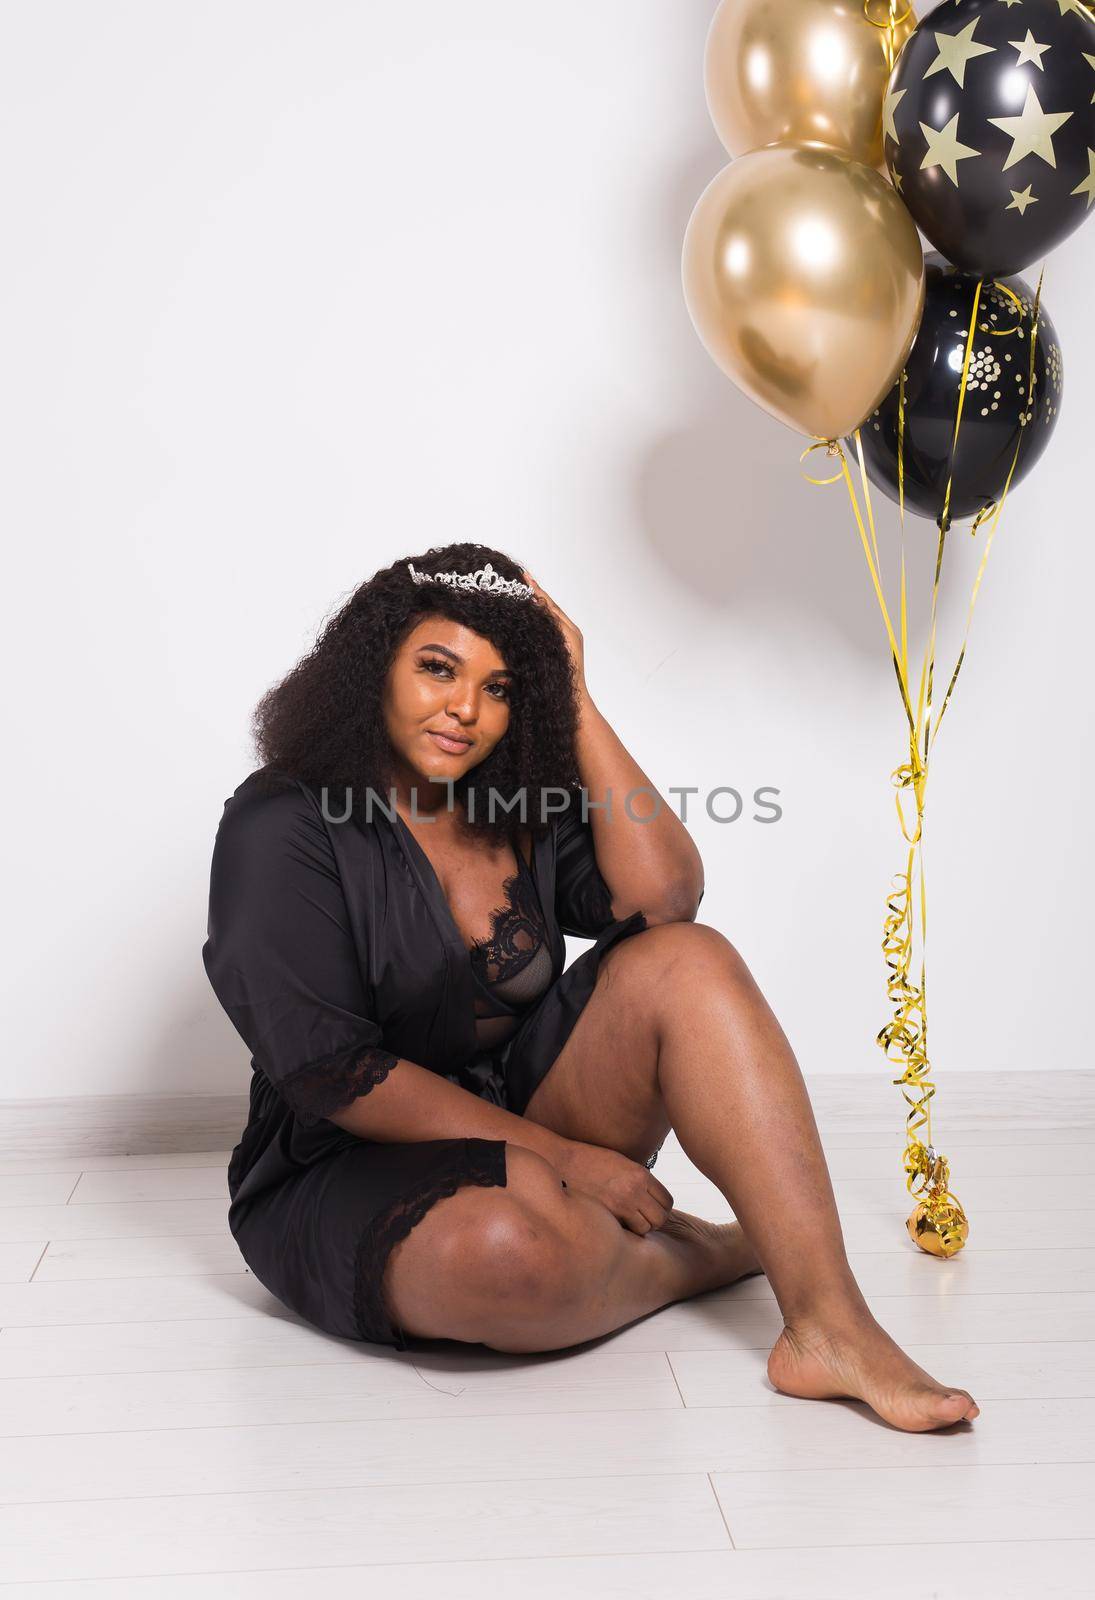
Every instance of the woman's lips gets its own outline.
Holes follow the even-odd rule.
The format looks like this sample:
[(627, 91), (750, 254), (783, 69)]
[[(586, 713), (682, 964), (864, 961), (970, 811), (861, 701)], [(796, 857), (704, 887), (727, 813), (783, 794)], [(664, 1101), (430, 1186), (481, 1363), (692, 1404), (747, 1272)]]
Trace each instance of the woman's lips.
[(450, 738), (432, 730), (427, 730), (429, 734), (435, 741), (439, 747), (449, 753), (465, 753), (470, 747), (471, 740)]

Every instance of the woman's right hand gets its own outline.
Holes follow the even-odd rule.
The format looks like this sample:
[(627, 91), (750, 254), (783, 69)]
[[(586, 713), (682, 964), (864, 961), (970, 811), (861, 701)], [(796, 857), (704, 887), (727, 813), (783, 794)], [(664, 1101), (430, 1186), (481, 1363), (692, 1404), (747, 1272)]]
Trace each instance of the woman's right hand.
[(556, 1164), (568, 1188), (580, 1191), (598, 1200), (610, 1210), (625, 1227), (640, 1235), (661, 1227), (673, 1206), (673, 1196), (649, 1169), (613, 1149), (567, 1139)]

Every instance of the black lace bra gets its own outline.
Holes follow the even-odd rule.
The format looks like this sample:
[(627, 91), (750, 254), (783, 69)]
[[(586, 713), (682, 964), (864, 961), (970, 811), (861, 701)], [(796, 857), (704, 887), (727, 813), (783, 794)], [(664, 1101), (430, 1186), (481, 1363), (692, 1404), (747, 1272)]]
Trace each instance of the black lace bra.
[(504, 1041), (517, 1027), (521, 1015), (547, 990), (552, 980), (552, 962), (543, 915), (533, 876), (519, 848), (517, 849), (518, 871), (506, 879), (503, 888), (506, 902), (492, 913), (491, 933), (484, 939), (474, 941), (468, 950), (471, 966), (479, 993), (475, 1002), (477, 1040), (487, 1049)]

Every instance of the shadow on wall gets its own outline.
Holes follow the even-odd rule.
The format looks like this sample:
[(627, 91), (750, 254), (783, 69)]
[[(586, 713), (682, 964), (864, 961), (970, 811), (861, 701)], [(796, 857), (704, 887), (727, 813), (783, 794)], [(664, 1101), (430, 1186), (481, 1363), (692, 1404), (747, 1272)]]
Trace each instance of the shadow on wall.
[[(803, 473), (828, 477), (840, 464), (819, 451), (799, 465), (799, 454), (811, 441), (778, 422), (742, 394), (711, 360), (691, 325), (680, 285), (680, 250), (690, 212), (706, 185), (728, 158), (712, 135), (712, 143), (682, 162), (650, 209), (649, 261), (656, 263), (658, 315), (671, 322), (650, 330), (651, 346), (666, 352), (665, 393), (683, 397), (681, 425), (647, 441), (638, 455), (634, 476), (635, 514), (661, 565), (717, 610), (779, 617), (779, 632), (791, 631), (801, 614), (839, 634), (854, 653), (876, 664), (887, 660), (886, 634), (843, 482), (820, 488), (806, 482)], [(905, 539), (910, 601), (910, 653), (917, 667), (923, 650), (937, 540), (935, 525), (907, 514)], [(948, 538), (939, 605), (940, 628), (948, 639), (963, 623), (973, 571), (969, 538), (960, 527)], [(887, 604), (896, 630), (900, 571), (898, 508), (878, 491), (873, 498)], [(850, 459), (854, 484), (859, 487), (858, 464)]]

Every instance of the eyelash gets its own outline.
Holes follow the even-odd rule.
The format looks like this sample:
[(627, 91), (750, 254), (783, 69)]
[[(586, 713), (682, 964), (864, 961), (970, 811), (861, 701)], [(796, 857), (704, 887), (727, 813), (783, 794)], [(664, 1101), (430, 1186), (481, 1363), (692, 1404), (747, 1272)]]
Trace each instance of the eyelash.
[[(451, 664), (438, 658), (423, 658), (421, 664), (425, 668), (441, 667), (450, 672), (452, 671)], [(502, 683), (496, 683), (487, 687), (502, 688), (503, 695), (492, 695), (492, 698), (509, 700), (511, 694), (510, 685)]]

